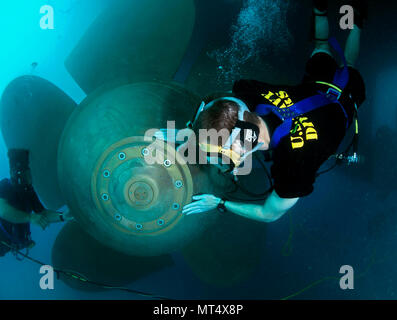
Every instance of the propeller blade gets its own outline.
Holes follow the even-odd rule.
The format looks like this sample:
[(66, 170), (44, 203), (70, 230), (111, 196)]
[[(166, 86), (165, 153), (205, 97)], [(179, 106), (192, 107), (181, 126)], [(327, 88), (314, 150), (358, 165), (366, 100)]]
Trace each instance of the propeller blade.
[[(57, 237), (52, 250), (52, 261), (54, 268), (62, 270), (81, 277), (90, 281), (111, 286), (126, 286), (137, 280), (168, 267), (172, 267), (174, 263), (171, 255), (165, 255), (154, 257), (136, 257), (123, 254), (107, 247), (103, 245), (84, 232), (77, 222), (73, 221), (65, 225)], [(75, 289), (83, 291), (101, 291), (106, 289), (100, 286), (91, 284), (61, 273), (59, 278), (69, 286)]]
[(57, 160), (58, 143), (66, 123), (76, 106), (75, 102), (56, 86), (44, 79), (34, 76), (22, 76), (12, 81), (4, 91), (1, 102), (1, 130), (7, 148), (21, 148), (30, 150), (30, 167), (32, 172), (33, 186), (46, 207), (53, 209), (57, 209), (65, 204), (58, 185)]
[(187, 263), (199, 279), (205, 283), (219, 288), (232, 287), (238, 285), (249, 279), (254, 273), (256, 269), (260, 264), (262, 255), (265, 248), (265, 225), (236, 216), (230, 215), (222, 215), (215, 226), (207, 230), (201, 237), (196, 239), (183, 249), (183, 255)]
[(160, 5), (159, 0), (131, 1), (119, 0), (112, 2), (110, 6), (96, 19), (67, 59), (65, 63), (67, 69), (82, 89), (88, 94), (102, 85), (115, 82), (129, 83), (137, 81), (172, 80), (184, 56), (192, 34), (195, 21), (195, 8), (193, 0), (168, 0), (166, 6)]

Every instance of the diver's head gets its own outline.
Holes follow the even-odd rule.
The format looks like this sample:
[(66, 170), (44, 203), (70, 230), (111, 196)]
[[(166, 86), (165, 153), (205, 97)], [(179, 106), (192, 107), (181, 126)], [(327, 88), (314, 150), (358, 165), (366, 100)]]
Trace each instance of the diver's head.
[(10, 171), (11, 184), (15, 185), (19, 185), (24, 186), (31, 185), (32, 181), (31, 174), (29, 166), (29, 151), (24, 149), (10, 149), (8, 152)]
[(255, 114), (249, 111), (244, 102), (233, 97), (222, 97), (211, 101), (207, 104), (203, 102), (194, 122), (193, 129), (198, 140), (199, 149), (209, 155), (209, 158), (217, 158), (222, 159), (221, 165), (224, 167), (230, 165), (237, 167), (241, 165), (246, 157), (257, 150), (263, 148), (264, 142), (262, 136), (263, 121)]

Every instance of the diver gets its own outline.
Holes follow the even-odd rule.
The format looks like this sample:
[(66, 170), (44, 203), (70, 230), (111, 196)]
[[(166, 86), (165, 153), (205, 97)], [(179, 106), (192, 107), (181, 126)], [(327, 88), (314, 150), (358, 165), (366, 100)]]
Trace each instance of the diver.
[[(254, 80), (240, 80), (234, 83), (232, 94), (225, 94), (212, 101), (203, 101), (191, 125), (197, 139), (199, 129), (227, 130), (227, 139), (218, 139), (218, 143), (198, 138), (198, 150), (205, 153), (210, 157), (228, 157), (235, 171), (252, 152), (261, 151), (272, 161), (271, 174), (273, 189), (263, 205), (230, 201), (208, 194), (193, 196), (193, 202), (183, 207), (183, 214), (188, 215), (202, 213), (217, 209), (221, 212), (227, 211), (247, 218), (263, 222), (273, 222), (281, 217), (298, 202), (299, 198), (307, 196), (312, 193), (315, 180), (320, 166), (336, 153), (349, 128), (357, 119), (357, 110), (366, 98), (364, 81), (358, 70), (354, 68), (359, 54), (361, 32), (367, 16), (366, 1), (350, 1), (355, 13), (355, 24), (348, 37), (344, 52), (334, 38), (329, 38), (328, 5), (327, 0), (313, 0), (313, 15), (315, 48), (307, 63), (304, 77), (301, 84), (294, 86), (272, 85)], [(332, 47), (344, 62), (341, 67), (332, 54)], [(348, 159), (353, 161), (357, 160), (357, 154)]]
[(0, 257), (11, 251), (15, 253), (23, 249), (29, 250), (36, 244), (31, 240), (30, 223), (40, 226), (43, 230), (51, 223), (67, 221), (73, 219), (68, 210), (63, 213), (45, 209), (33, 188), (31, 174), (29, 166), (29, 151), (21, 149), (10, 149), (8, 152), (10, 167), (10, 179), (4, 179), (0, 181)]

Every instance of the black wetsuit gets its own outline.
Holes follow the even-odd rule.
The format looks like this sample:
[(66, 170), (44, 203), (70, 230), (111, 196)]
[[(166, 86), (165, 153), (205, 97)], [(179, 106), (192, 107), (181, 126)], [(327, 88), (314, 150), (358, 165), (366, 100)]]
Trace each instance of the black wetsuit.
[[(17, 209), (28, 213), (35, 212), (40, 212), (45, 209), (39, 200), (32, 186), (24, 186), (26, 187), (12, 185), (9, 179), (4, 179), (0, 181), (0, 197), (6, 200), (12, 206)], [(0, 256), (4, 256), (11, 249), (1, 243), (1, 242), (5, 242), (18, 250), (29, 247), (32, 243), (30, 235), (30, 223), (17, 224), (11, 223), (1, 218), (0, 217)]]
[[(294, 119), (290, 134), (282, 139), (277, 147), (273, 152), (273, 163), (271, 171), (276, 193), (283, 198), (291, 198), (307, 196), (312, 192), (317, 173), (320, 167), (331, 155), (335, 154), (346, 133), (346, 117), (340, 105), (334, 103), (320, 108)], [(272, 104), (282, 108), (289, 106), (308, 97), (316, 95), (319, 90), (326, 92), (329, 86), (315, 83), (317, 81), (332, 83), (338, 66), (334, 58), (324, 53), (317, 53), (307, 63), (305, 75), (301, 84), (294, 86), (277, 86), (253, 80), (241, 80), (234, 83), (233, 93), (247, 104), (251, 111), (254, 111), (259, 104)], [(355, 111), (354, 103), (360, 106), (365, 99), (365, 84), (360, 74), (355, 68), (349, 68), (349, 81), (339, 101), (342, 103), (347, 114), (350, 125)], [(270, 136), (282, 122), (274, 114), (263, 117), (270, 130)]]

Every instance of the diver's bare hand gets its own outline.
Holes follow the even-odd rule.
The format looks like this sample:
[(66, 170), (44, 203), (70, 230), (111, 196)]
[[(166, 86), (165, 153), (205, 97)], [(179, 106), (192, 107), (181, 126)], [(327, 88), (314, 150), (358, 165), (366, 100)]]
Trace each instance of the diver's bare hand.
[(219, 204), (221, 201), (221, 199), (213, 195), (207, 194), (203, 194), (205, 195), (201, 195), (193, 196), (193, 200), (195, 200), (195, 201), (183, 207), (182, 213), (188, 215), (199, 213), (203, 213), (216, 209)]
[(189, 144), (191, 143), (195, 144), (195, 140), (189, 140), (194, 136), (194, 132), (193, 130), (189, 128), (186, 128), (178, 131), (177, 140), (178, 144), (180, 142), (182, 143), (177, 147), (176, 151), (182, 154), (189, 148)]
[(158, 131), (154, 132), (154, 137), (158, 140), (164, 141), (167, 142), (172, 142), (178, 144), (184, 144), (192, 135), (194, 133), (192, 129), (188, 128), (177, 130), (179, 129), (161, 129)]
[(178, 130), (174, 129), (169, 129), (163, 128), (165, 129), (160, 129), (160, 130), (155, 132), (154, 137), (158, 140), (164, 141), (166, 142), (168, 141), (173, 142), (171, 141), (175, 142), (176, 137), (177, 133)]
[(39, 226), (44, 230), (48, 227), (49, 223), (48, 219), (43, 215), (41, 214), (32, 214), (31, 217), (31, 222)]
[(74, 219), (74, 218), (70, 212), (69, 208), (68, 210), (67, 208), (62, 214), (64, 220), (66, 221), (70, 221)]

